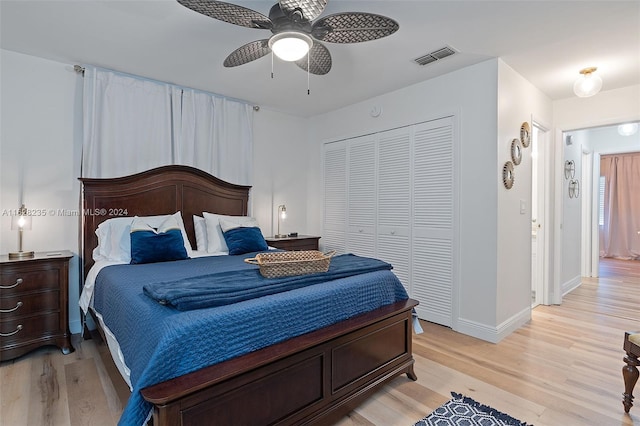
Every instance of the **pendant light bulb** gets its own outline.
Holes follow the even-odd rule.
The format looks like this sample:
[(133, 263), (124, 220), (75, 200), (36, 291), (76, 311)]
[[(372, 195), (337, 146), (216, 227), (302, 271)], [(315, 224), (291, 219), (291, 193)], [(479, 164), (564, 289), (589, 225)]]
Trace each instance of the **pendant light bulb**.
[(590, 67), (583, 69), (579, 72), (581, 75), (575, 82), (573, 88), (575, 94), (579, 97), (588, 97), (592, 96), (596, 94), (601, 90), (602, 86), (602, 79), (598, 75), (594, 74), (598, 67)]

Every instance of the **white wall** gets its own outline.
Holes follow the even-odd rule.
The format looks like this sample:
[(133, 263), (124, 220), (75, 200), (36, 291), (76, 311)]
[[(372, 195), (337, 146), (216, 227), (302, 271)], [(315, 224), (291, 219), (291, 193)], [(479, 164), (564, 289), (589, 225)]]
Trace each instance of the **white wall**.
[[(321, 149), (324, 142), (355, 136), (428, 120), (452, 113), (458, 117), (459, 127), (459, 174), (460, 194), (459, 207), (460, 223), (459, 234), (460, 258), (458, 263), (459, 303), (453, 310), (459, 312), (459, 318), (454, 318), (454, 329), (466, 326), (468, 332), (485, 338), (495, 332), (496, 319), (497, 241), (497, 190), (498, 186), (496, 133), (497, 113), (497, 60), (490, 60), (455, 72), (352, 105), (342, 109), (312, 118), (310, 130), (311, 140), (314, 147), (310, 154), (309, 192), (320, 196), (309, 197), (309, 224), (315, 227), (314, 232), (321, 232), (322, 216), (322, 190)], [(375, 106), (382, 108), (382, 114), (376, 118), (370, 116), (370, 110)]]
[[(499, 333), (503, 337), (530, 319), (531, 293), (531, 235), (532, 167), (531, 146), (524, 148), (522, 162), (514, 168), (515, 178), (513, 187), (507, 190), (502, 183), (498, 184), (498, 206), (497, 213), (498, 227), (497, 276), (497, 300), (496, 323)], [(498, 145), (496, 173), (498, 182), (502, 180), (502, 165), (511, 159), (511, 140), (520, 137), (520, 128), (523, 122), (528, 122), (531, 127), (533, 121), (549, 127), (552, 120), (552, 104), (550, 99), (501, 60), (498, 60)], [(520, 211), (522, 203), (524, 210)]]
[[(81, 93), (82, 81), (70, 65), (1, 50), (1, 119), (2, 125), (0, 147), (0, 211), (18, 208), (23, 201), (27, 208), (40, 210), (46, 215), (32, 217), (32, 230), (24, 233), (23, 245), (26, 250), (44, 251), (71, 250), (75, 255), (70, 265), (69, 315), (73, 333), (80, 330), (78, 299), (79, 262), (78, 257), (78, 237), (79, 217), (51, 214), (59, 209), (77, 210), (79, 205), (79, 186), (81, 143), (81, 122), (74, 118), (81, 115)], [(17, 232), (10, 229), (10, 217), (3, 215), (0, 219), (0, 253), (17, 250)]]
[(254, 183), (251, 193), (252, 211), (265, 235), (275, 235), (277, 230), (277, 207), (282, 204), (286, 205), (287, 217), (281, 224), (281, 233), (297, 232), (302, 235), (311, 232), (307, 222), (307, 192), (308, 166), (306, 161), (308, 148), (307, 143), (307, 120), (267, 109), (262, 108), (254, 114)]
[(640, 120), (640, 84), (623, 88), (601, 92), (592, 97), (586, 98), (575, 97), (554, 101), (553, 125), (560, 130), (567, 131)]
[[(563, 173), (559, 178), (562, 182), (561, 202), (563, 207), (562, 212), (562, 231), (563, 235), (562, 254), (562, 268), (560, 274), (560, 285), (562, 294), (566, 294), (581, 283), (581, 251), (582, 229), (582, 194), (576, 198), (569, 198), (569, 183), (571, 178), (567, 179)], [(562, 164), (563, 170), (565, 161), (573, 161), (575, 165), (575, 177), (582, 188), (586, 185), (582, 180), (582, 152), (587, 149), (589, 144), (587, 135), (583, 132), (568, 132), (564, 136), (572, 135), (572, 145), (564, 144), (564, 152)]]
[[(80, 187), (79, 183), (82, 140), (82, 77), (73, 70), (73, 64), (66, 64), (0, 49), (1, 99), (0, 182), (0, 254), (17, 250), (17, 232), (10, 230), (10, 217), (1, 215), (3, 209), (18, 209), (23, 199), (28, 209), (58, 209), (77, 210), (80, 202)], [(266, 235), (272, 234), (273, 205), (286, 203), (289, 214), (284, 231), (306, 231), (307, 178), (305, 157), (306, 127), (304, 120), (262, 109), (254, 115), (254, 186), (251, 193), (252, 211), (257, 217)], [(75, 254), (71, 264), (69, 291), (70, 328), (73, 334), (80, 332), (80, 319), (78, 306), (80, 267), (79, 262), (78, 217), (48, 215), (44, 217), (33, 217), (33, 230), (24, 232), (24, 249), (40, 251), (68, 249)]]

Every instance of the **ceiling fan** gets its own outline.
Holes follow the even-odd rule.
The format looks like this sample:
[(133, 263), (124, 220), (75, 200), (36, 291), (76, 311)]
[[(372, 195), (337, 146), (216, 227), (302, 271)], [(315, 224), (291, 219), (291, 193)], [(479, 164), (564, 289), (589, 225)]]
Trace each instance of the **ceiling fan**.
[(312, 22), (324, 11), (328, 0), (281, 0), (271, 7), (268, 17), (254, 10), (226, 2), (211, 0), (176, 0), (182, 5), (201, 14), (229, 23), (250, 28), (269, 30), (274, 34), (269, 38), (250, 42), (233, 51), (224, 61), (224, 67), (234, 67), (256, 60), (272, 52), (283, 60), (295, 62), (297, 66), (308, 72), (318, 75), (328, 74), (332, 66), (332, 60), (329, 50), (320, 42), (339, 43), (355, 43), (378, 39), (391, 35), (398, 30), (399, 26), (397, 22), (387, 17), (375, 14), (359, 12), (348, 12), (332, 14)]

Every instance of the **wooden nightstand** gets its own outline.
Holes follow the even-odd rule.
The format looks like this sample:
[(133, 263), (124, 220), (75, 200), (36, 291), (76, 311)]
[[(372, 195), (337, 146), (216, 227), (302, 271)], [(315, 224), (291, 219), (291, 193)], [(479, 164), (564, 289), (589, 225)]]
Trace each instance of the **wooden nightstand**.
[(74, 351), (70, 341), (70, 333), (68, 323), (68, 293), (69, 261), (74, 255), (68, 251), (34, 253), (35, 257), (20, 259), (9, 259), (7, 255), (0, 256), (0, 361), (15, 358), (44, 345), (57, 345), (65, 355)]
[(285, 237), (281, 238), (269, 237), (265, 239), (268, 245), (277, 248), (290, 251), (309, 250), (318, 250), (318, 241), (321, 237), (317, 236), (299, 235), (295, 237)]

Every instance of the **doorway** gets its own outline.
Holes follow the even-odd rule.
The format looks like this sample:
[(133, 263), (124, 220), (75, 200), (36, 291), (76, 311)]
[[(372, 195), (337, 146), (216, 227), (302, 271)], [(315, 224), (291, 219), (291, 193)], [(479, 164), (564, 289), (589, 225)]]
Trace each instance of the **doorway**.
[(584, 277), (598, 277), (600, 270), (599, 264), (600, 260), (600, 229), (603, 206), (603, 189), (600, 174), (600, 160), (603, 155), (637, 152), (640, 145), (640, 133), (625, 135), (618, 130), (618, 124), (595, 127), (575, 130), (565, 133), (582, 142), (581, 169), (581, 186), (580, 190), (582, 230), (580, 235), (581, 239), (580, 275)]

